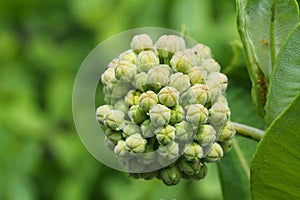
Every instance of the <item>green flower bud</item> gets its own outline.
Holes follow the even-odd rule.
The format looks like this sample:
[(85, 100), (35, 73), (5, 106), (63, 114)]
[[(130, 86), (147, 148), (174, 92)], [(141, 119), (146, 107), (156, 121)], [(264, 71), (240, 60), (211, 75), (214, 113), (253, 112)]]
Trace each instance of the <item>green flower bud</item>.
[(139, 104), (142, 109), (146, 112), (147, 112), (155, 106), (158, 102), (158, 98), (156, 94), (152, 91), (148, 91), (144, 93), (140, 96), (139, 100)]
[(158, 171), (152, 171), (148, 172), (141, 173), (140, 177), (141, 175), (141, 179), (142, 178), (145, 180), (150, 180), (157, 176), (158, 175)]
[(151, 121), (154, 126), (159, 127), (166, 125), (170, 121), (171, 117), (171, 110), (165, 106), (160, 104), (158, 104), (154, 106), (149, 112), (150, 117)]
[(155, 161), (157, 156), (156, 155), (156, 154), (153, 149), (153, 145), (146, 145), (146, 147), (144, 153), (145, 154), (143, 154), (137, 158), (137, 161), (142, 164), (145, 165), (149, 166), (149, 165)]
[(224, 74), (217, 72), (213, 72), (209, 74), (207, 78), (207, 83), (210, 85), (216, 85), (220, 88), (222, 92), (225, 92), (227, 88), (228, 82), (227, 76)]
[(194, 64), (191, 60), (191, 56), (189, 52), (183, 51), (178, 51), (180, 52), (176, 52), (172, 58), (171, 57), (170, 64), (174, 70), (174, 71), (179, 72), (185, 73), (186, 74), (190, 69), (190, 68), (194, 66)]
[(230, 152), (230, 151), (232, 147), (232, 140), (226, 140), (222, 142), (219, 142), (219, 144), (220, 144), (222, 148), (224, 153), (226, 153)]
[(196, 56), (197, 56), (199, 61), (201, 61), (212, 57), (211, 49), (208, 47), (202, 44), (196, 44), (192, 49), (192, 50)]
[(192, 178), (196, 180), (200, 180), (204, 178), (206, 176), (207, 172), (207, 166), (203, 163), (202, 163), (199, 173), (196, 173), (195, 176), (194, 174)]
[(115, 103), (113, 107), (114, 107), (114, 110), (119, 110), (123, 112), (123, 113), (127, 113), (128, 111), (128, 107), (124, 100), (122, 99), (119, 100)]
[(175, 138), (175, 130), (176, 130), (173, 126), (169, 125), (166, 126), (158, 131), (157, 130), (156, 137), (157, 140), (160, 144), (165, 145), (166, 145), (172, 142)]
[(137, 153), (141, 153), (145, 151), (146, 143), (147, 145), (147, 140), (146, 140), (139, 134), (134, 134), (130, 136), (126, 139), (126, 147), (129, 152)]
[(141, 72), (141, 73), (135, 75), (133, 82), (133, 86), (137, 89), (142, 92), (144, 92), (150, 89), (150, 84), (148, 84), (148, 79), (147, 81), (148, 76), (145, 72)]
[(206, 146), (210, 145), (215, 142), (216, 138), (216, 132), (214, 128), (210, 125), (203, 125), (199, 127), (196, 134), (195, 139), (201, 146)]
[(223, 150), (221, 146), (218, 143), (214, 143), (212, 146), (211, 151), (206, 155), (205, 160), (208, 162), (216, 162), (220, 161), (221, 157), (223, 157)]
[(132, 135), (134, 134), (138, 134), (136, 133), (140, 134), (141, 132), (141, 130), (139, 126), (133, 123), (129, 123), (125, 125), (123, 129), (123, 134), (122, 132), (123, 137), (127, 138)]
[(216, 102), (209, 110), (209, 112), (211, 124), (216, 125), (224, 124), (230, 117), (230, 111), (229, 107), (225, 104), (221, 102)]
[(169, 68), (168, 66), (164, 65), (159, 65), (159, 66), (151, 68), (148, 72), (147, 75), (147, 79), (149, 84), (153, 85), (153, 87), (158, 88), (160, 88), (167, 85), (169, 81), (170, 72), (168, 68)]
[(181, 159), (178, 164), (178, 166), (181, 172), (182, 172), (187, 175), (192, 176), (190, 175), (198, 174), (200, 172), (201, 166), (202, 165), (200, 161), (198, 160), (192, 161), (188, 161), (185, 159)]
[(176, 105), (178, 103), (179, 97), (179, 92), (174, 88), (170, 86), (165, 86), (167, 87), (162, 88), (158, 94), (158, 98), (161, 104), (162, 104), (168, 107), (172, 107)]
[(135, 53), (131, 50), (128, 50), (126, 51), (119, 56), (119, 60), (122, 61), (127, 61), (133, 64), (136, 64), (137, 62), (137, 57)]
[(169, 86), (173, 87), (178, 91), (181, 93), (182, 93), (187, 90), (191, 86), (189, 77), (180, 72), (173, 74), (170, 76)]
[(104, 93), (105, 95), (109, 95), (114, 99), (120, 98), (124, 97), (124, 96), (128, 91), (130, 86), (128, 82), (121, 81), (121, 80), (116, 83), (111, 83), (107, 84), (104, 88)]
[(209, 74), (213, 72), (219, 72), (221, 68), (219, 64), (212, 58), (208, 58), (204, 60), (203, 60), (201, 64), (201, 65), (205, 71)]
[(155, 135), (155, 131), (157, 128), (152, 124), (150, 119), (148, 119), (144, 121), (141, 125), (142, 134), (144, 138), (149, 138)]
[(115, 76), (115, 70), (113, 68), (110, 68), (106, 69), (104, 73), (101, 76), (101, 82), (104, 84), (116, 83), (117, 81), (116, 77)]
[(184, 119), (185, 115), (185, 112), (183, 108), (178, 104), (174, 106), (171, 110), (171, 115), (170, 124), (172, 124), (172, 125), (180, 122)]
[(207, 86), (208, 85), (200, 84), (195, 84), (195, 85), (191, 87), (188, 91), (188, 96), (190, 105), (191, 104), (200, 104), (204, 105), (209, 101), (210, 97), (210, 92)]
[(124, 160), (122, 161), (128, 160), (129, 156), (129, 153), (126, 147), (126, 142), (123, 140), (122, 140), (118, 141), (118, 142), (114, 149), (114, 153), (118, 156), (119, 159)]
[(139, 53), (142, 51), (151, 50), (153, 48), (153, 44), (152, 40), (149, 35), (145, 34), (139, 34), (141, 35), (137, 35), (133, 37), (131, 44), (131, 48), (134, 52), (138, 54)]
[(176, 135), (176, 139), (181, 142), (187, 142), (192, 141), (193, 132), (193, 128), (191, 124), (190, 123), (185, 121), (181, 121), (180, 123), (175, 124), (176, 131), (175, 134)]
[(114, 145), (115, 143), (115, 146), (118, 142), (118, 141), (122, 139), (122, 132), (120, 131), (115, 131), (110, 129), (106, 129), (105, 133), (109, 140), (113, 142)]
[(125, 97), (125, 102), (128, 107), (131, 107), (133, 105), (138, 105), (140, 96), (141, 94), (141, 92), (134, 90), (130, 90)]
[(120, 79), (126, 82), (131, 82), (133, 79), (136, 73), (136, 66), (133, 64), (127, 61), (120, 61), (118, 66), (115, 69), (115, 75), (117, 79)]
[(234, 125), (229, 121), (227, 121), (224, 128), (223, 129), (221, 133), (218, 137), (218, 141), (222, 142), (225, 141), (231, 140), (234, 136), (236, 132)]
[(192, 143), (185, 147), (184, 152), (183, 154), (186, 160), (189, 161), (194, 161), (198, 160), (203, 157), (203, 152), (202, 147), (198, 144), (194, 142), (192, 142)]
[(106, 136), (105, 137), (104, 142), (107, 149), (112, 150), (110, 151), (114, 151), (114, 149), (116, 145)]
[(201, 104), (190, 104), (187, 109), (186, 120), (196, 126), (199, 126), (205, 123), (207, 123), (206, 122), (208, 118), (208, 110)]
[(139, 124), (146, 120), (147, 118), (148, 120), (148, 118), (145, 111), (138, 105), (134, 105), (132, 106), (131, 106), (128, 112), (128, 114), (130, 118), (134, 123)]
[(190, 68), (190, 69), (187, 74), (189, 78), (192, 85), (199, 84), (205, 84), (207, 76), (207, 73), (202, 67), (197, 66)]
[(119, 60), (120, 59), (116, 58), (114, 59), (108, 64), (108, 68), (113, 68), (114, 69), (118, 66), (119, 62)]
[(172, 166), (172, 167), (165, 168), (161, 170), (160, 176), (162, 180), (165, 184), (169, 186), (178, 184), (181, 178), (180, 172), (178, 168), (176, 166)]
[(180, 51), (185, 49), (185, 44), (184, 40), (180, 37), (173, 35), (162, 35), (158, 40), (155, 45), (157, 50), (159, 54), (159, 57), (167, 59), (171, 58), (175, 52)]
[(104, 118), (103, 122), (106, 127), (111, 129), (117, 131), (121, 130), (124, 126), (125, 124), (124, 118), (125, 116), (123, 112), (118, 110), (110, 110), (109, 112), (108, 110), (104, 116)]
[(105, 114), (109, 111), (112, 110), (112, 106), (110, 105), (101, 105), (103, 106), (99, 106), (96, 111), (96, 117), (99, 122), (103, 123)]
[(159, 146), (157, 151), (159, 155), (158, 160), (162, 165), (165, 165), (169, 162), (178, 158), (179, 154), (179, 147), (177, 143), (176, 142), (172, 142), (167, 145), (161, 145)]
[(137, 64), (138, 70), (144, 72), (148, 72), (149, 68), (150, 70), (151, 68), (159, 65), (159, 59), (153, 51), (143, 51), (138, 55)]

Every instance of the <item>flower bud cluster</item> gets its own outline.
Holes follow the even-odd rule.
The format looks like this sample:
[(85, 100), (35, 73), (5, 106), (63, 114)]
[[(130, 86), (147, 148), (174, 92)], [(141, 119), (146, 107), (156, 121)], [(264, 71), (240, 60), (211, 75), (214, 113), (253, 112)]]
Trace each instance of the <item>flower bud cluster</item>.
[(224, 154), (230, 150), (232, 138), (235, 134), (235, 130), (230, 120), (230, 112), (225, 95), (227, 87), (227, 77), (220, 72), (220, 66), (212, 57), (210, 48), (202, 44), (198, 44), (191, 48), (187, 48), (183, 38), (173, 35), (162, 35), (155, 44), (148, 34), (141, 34), (133, 37), (131, 44), (131, 49), (126, 51), (112, 61), (100, 78), (103, 85), (105, 105), (98, 107), (96, 113), (97, 120), (106, 127), (105, 143), (107, 147), (114, 152), (119, 160), (130, 173), (131, 177), (138, 178), (151, 179), (155, 177), (161, 179), (166, 185), (176, 185), (181, 178), (198, 180), (204, 178), (207, 172), (206, 162), (219, 162)]

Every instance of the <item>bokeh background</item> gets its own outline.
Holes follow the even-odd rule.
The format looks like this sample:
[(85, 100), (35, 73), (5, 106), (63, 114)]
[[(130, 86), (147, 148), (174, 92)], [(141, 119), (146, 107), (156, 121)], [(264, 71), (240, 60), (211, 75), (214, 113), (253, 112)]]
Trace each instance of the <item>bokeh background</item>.
[(41, 199), (74, 200), (97, 199), (105, 200), (132, 199), (155, 199), (159, 200), (180, 199), (222, 199), (222, 192), (218, 177), (217, 165), (209, 164), (209, 172), (206, 178), (200, 181), (192, 181), (182, 180), (178, 186), (168, 187), (158, 180), (147, 181), (130, 179), (127, 174), (111, 169), (94, 159), (83, 146), (76, 132), (72, 115), (72, 88), (76, 73), (87, 54), (102, 41), (117, 33), (134, 28), (150, 26), (168, 28), (184, 32), (199, 42), (210, 46), (216, 60), (221, 64), (223, 72), (227, 74), (231, 80), (227, 94), (232, 112), (232, 119), (259, 127), (263, 126), (250, 108), (244, 112), (241, 108), (246, 105), (251, 108), (250, 85), (245, 68), (235, 21), (235, 0), (151, 0), (53, 0), (49, 1), (31, 0), (1, 0), (0, 5), (0, 200), (24, 200)]

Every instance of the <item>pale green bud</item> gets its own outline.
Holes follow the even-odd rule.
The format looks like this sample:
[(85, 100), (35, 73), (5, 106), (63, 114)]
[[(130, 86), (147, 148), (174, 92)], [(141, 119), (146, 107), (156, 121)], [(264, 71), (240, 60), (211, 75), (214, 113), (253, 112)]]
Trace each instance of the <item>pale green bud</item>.
[(194, 142), (193, 142), (184, 148), (184, 152), (183, 154), (186, 160), (189, 161), (194, 161), (198, 160), (203, 157), (203, 152), (202, 147), (198, 144)]
[(119, 59), (118, 58), (115, 58), (108, 64), (108, 68), (113, 68), (114, 69), (118, 66), (119, 62)]
[(114, 107), (114, 110), (119, 110), (123, 112), (123, 113), (127, 113), (129, 108), (128, 107), (124, 100), (122, 99), (119, 100), (115, 103), (113, 107)]
[(181, 159), (178, 164), (178, 166), (181, 172), (182, 172), (187, 175), (188, 175), (192, 176), (190, 175), (198, 174), (200, 172), (201, 166), (202, 165), (200, 161), (198, 160), (192, 161), (188, 161), (185, 159)]
[(133, 123), (139, 124), (141, 123), (148, 118), (145, 111), (138, 105), (134, 105), (132, 106), (131, 106), (128, 112), (128, 114)]
[(218, 72), (213, 72), (209, 74), (207, 78), (207, 84), (210, 85), (216, 85), (220, 88), (222, 92), (225, 92), (227, 88), (228, 83), (228, 79), (226, 75)]
[(224, 128), (223, 129), (221, 133), (218, 137), (218, 141), (222, 141), (220, 142), (231, 140), (234, 136), (236, 132), (234, 125), (229, 121), (227, 121)]
[(135, 75), (133, 82), (133, 85), (134, 87), (142, 92), (144, 92), (151, 88), (149, 84), (148, 83), (148, 77), (147, 73), (143, 72), (140, 73)]
[(180, 181), (181, 177), (179, 169), (175, 166), (173, 166), (171, 167), (165, 168), (161, 170), (160, 175), (160, 177), (165, 184), (169, 186), (173, 185), (177, 185)]
[(210, 97), (210, 92), (207, 86), (208, 85), (200, 84), (195, 84), (195, 85), (191, 87), (188, 91), (188, 96), (190, 105), (191, 104), (200, 104), (204, 105), (209, 101)]
[(140, 134), (141, 132), (141, 130), (139, 126), (133, 123), (129, 123), (125, 125), (123, 129), (123, 134), (122, 132), (123, 137), (127, 138), (132, 135), (134, 134), (138, 134), (136, 133)]
[(175, 134), (176, 135), (176, 139), (181, 142), (187, 142), (192, 141), (193, 132), (193, 128), (191, 124), (190, 123), (185, 121), (181, 121), (180, 123), (175, 124), (176, 131)]
[(208, 118), (208, 110), (201, 104), (192, 104), (187, 107), (187, 109), (186, 120), (196, 126), (199, 126), (205, 123), (207, 123), (206, 122)]
[(145, 149), (147, 141), (139, 134), (134, 134), (130, 136), (126, 139), (126, 147), (129, 152), (137, 153), (141, 153), (145, 151)]
[(105, 114), (109, 111), (112, 110), (112, 106), (110, 105), (101, 105), (103, 106), (99, 106), (96, 111), (96, 117), (99, 122), (103, 123)]
[(152, 124), (150, 119), (148, 119), (144, 121), (141, 125), (142, 134), (144, 138), (149, 138), (155, 135), (155, 131), (157, 128)]
[(162, 88), (158, 94), (158, 98), (160, 103), (168, 107), (172, 107), (176, 105), (178, 103), (179, 97), (179, 92), (174, 88), (170, 86), (165, 86), (167, 87)]
[(103, 122), (106, 127), (111, 129), (117, 131), (121, 130), (124, 126), (125, 124), (124, 118), (125, 116), (123, 112), (118, 110), (110, 110), (109, 112), (108, 110), (104, 116), (104, 120)]
[(182, 93), (187, 90), (191, 86), (189, 77), (180, 72), (175, 73), (170, 76), (169, 86), (173, 87), (178, 91), (181, 93)]
[(133, 105), (138, 105), (139, 101), (139, 100), (141, 93), (140, 91), (132, 90), (130, 90), (125, 97), (125, 102), (128, 107), (131, 107)]
[(228, 140), (218, 143), (220, 144), (222, 148), (224, 153), (226, 153), (230, 152), (230, 151), (232, 147), (232, 140)]
[(190, 59), (190, 54), (188, 52), (182, 51), (178, 51), (180, 52), (176, 52), (172, 58), (171, 57), (170, 64), (174, 70), (174, 71), (179, 72), (185, 73), (186, 74), (190, 69), (190, 68), (194, 66), (194, 65)]
[(205, 71), (209, 74), (213, 72), (219, 72), (221, 68), (219, 64), (212, 58), (206, 58), (208, 59), (204, 59), (201, 64), (201, 65)]
[(175, 138), (175, 129), (176, 131), (175, 127), (171, 126), (172, 125), (168, 125), (158, 131), (156, 134), (156, 138), (159, 143), (163, 145), (166, 145), (172, 142)]
[(101, 82), (104, 84), (116, 83), (117, 81), (116, 77), (115, 76), (115, 70), (112, 68), (107, 68), (101, 76)]
[(223, 157), (223, 150), (221, 146), (217, 143), (214, 143), (212, 147), (210, 152), (206, 155), (205, 160), (208, 162), (216, 162), (220, 161), (221, 157)]
[(142, 109), (146, 112), (147, 112), (155, 106), (158, 102), (158, 98), (156, 94), (152, 91), (148, 91), (144, 93), (143, 92), (139, 99), (139, 104)]
[(221, 102), (216, 102), (209, 110), (210, 120), (212, 124), (217, 125), (224, 124), (230, 117), (230, 111), (229, 107), (225, 104)]
[(181, 122), (185, 117), (185, 112), (183, 108), (178, 104), (174, 106), (171, 110), (171, 115), (170, 124), (175, 124)]
[(117, 79), (120, 79), (126, 82), (131, 82), (133, 79), (136, 73), (136, 69), (137, 70), (135, 65), (127, 61), (120, 61), (118, 66), (115, 69), (115, 75)]
[(177, 143), (176, 142), (172, 142), (167, 145), (161, 145), (159, 146), (157, 151), (159, 155), (158, 160), (162, 165), (165, 165), (169, 162), (178, 158), (179, 154), (179, 147)]
[(159, 57), (168, 59), (172, 57), (175, 52), (180, 51), (185, 49), (185, 41), (181, 37), (174, 35), (162, 35), (158, 40), (155, 45), (157, 50), (159, 54)]
[(134, 52), (138, 54), (139, 53), (142, 51), (151, 50), (153, 48), (153, 44), (152, 40), (149, 35), (145, 34), (141, 34), (139, 35), (135, 35), (132, 40), (131, 44), (131, 48)]
[(138, 56), (137, 63), (138, 71), (146, 72), (153, 67), (158, 66), (159, 64), (159, 59), (153, 51), (142, 51)]
[(150, 117), (151, 121), (154, 126), (159, 127), (166, 125), (170, 121), (171, 117), (171, 110), (165, 106), (160, 104), (158, 104), (154, 106), (149, 112)]
[(159, 66), (151, 68), (148, 72), (147, 75), (147, 79), (149, 84), (153, 85), (153, 87), (158, 88), (160, 88), (167, 85), (169, 81), (170, 72), (167, 65), (159, 65)]
[(201, 61), (212, 57), (211, 49), (209, 47), (202, 44), (196, 44), (192, 49), (192, 50), (196, 56), (197, 56), (199, 61)]
[(206, 176), (207, 172), (207, 165), (206, 167), (205, 163), (200, 163), (202, 164), (200, 169), (199, 173), (196, 173), (195, 176), (194, 174), (192, 178), (196, 180), (200, 180), (204, 178)]
[(128, 82), (123, 82), (125, 81), (121, 80), (116, 83), (110, 83), (103, 87), (105, 96), (106, 95), (110, 95), (113, 98), (120, 98), (124, 97), (124, 96), (128, 91), (130, 86)]
[(153, 151), (153, 145), (151, 145), (147, 144), (145, 149), (144, 154), (143, 154), (140, 156), (138, 156), (137, 161), (142, 164), (145, 165), (149, 166), (152, 163), (156, 160), (157, 156), (156, 152)]
[(135, 53), (131, 50), (128, 50), (126, 51), (119, 56), (119, 60), (122, 61), (127, 61), (133, 64), (136, 64), (137, 62), (137, 57)]
[(120, 139), (121, 141), (122, 139), (122, 132), (120, 131), (115, 131), (110, 129), (106, 129), (105, 133), (106, 135), (110, 140), (111, 141), (116, 145)]
[(119, 157), (119, 159), (125, 160), (129, 158), (129, 153), (126, 147), (126, 142), (123, 140), (122, 140), (118, 141), (118, 142), (114, 149), (114, 153)]
[(214, 128), (210, 125), (203, 125), (199, 127), (195, 136), (195, 140), (202, 146), (205, 147), (209, 145), (210, 145), (215, 142), (216, 138), (216, 132)]
[(202, 67), (197, 66), (190, 68), (190, 69), (187, 74), (189, 78), (192, 85), (199, 84), (205, 84), (207, 76), (207, 73)]

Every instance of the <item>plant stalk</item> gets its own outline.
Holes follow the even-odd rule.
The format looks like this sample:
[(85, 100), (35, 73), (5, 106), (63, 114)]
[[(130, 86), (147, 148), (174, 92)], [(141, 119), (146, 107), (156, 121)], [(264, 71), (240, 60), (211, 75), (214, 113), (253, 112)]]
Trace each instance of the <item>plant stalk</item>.
[(249, 126), (235, 122), (232, 122), (235, 127), (236, 131), (236, 134), (252, 139), (256, 141), (260, 141), (263, 136), (265, 131)]

